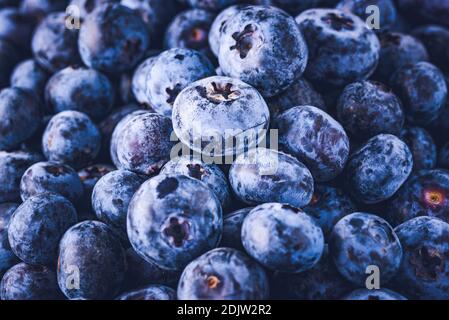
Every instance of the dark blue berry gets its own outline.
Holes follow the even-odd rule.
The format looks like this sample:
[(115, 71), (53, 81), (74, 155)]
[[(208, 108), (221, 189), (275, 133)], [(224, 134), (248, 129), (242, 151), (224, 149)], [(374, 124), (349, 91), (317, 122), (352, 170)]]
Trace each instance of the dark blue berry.
[(437, 159), (437, 155), (436, 146), (432, 137), (425, 129), (418, 127), (406, 127), (401, 131), (400, 137), (408, 146), (413, 156), (413, 167), (414, 171), (418, 171), (424, 169), (433, 169), (436, 165)]
[(0, 204), (0, 278), (3, 277), (4, 273), (13, 266), (19, 262), (19, 260), (11, 249), (9, 242), (8, 235), (8, 227), (10, 219), (16, 209), (18, 208), (19, 204), (10, 202)]
[(244, 208), (230, 213), (224, 216), (223, 221), (223, 233), (219, 247), (228, 247), (237, 249), (242, 251), (244, 250), (241, 238), (241, 231), (244, 219), (254, 207), (249, 208)]

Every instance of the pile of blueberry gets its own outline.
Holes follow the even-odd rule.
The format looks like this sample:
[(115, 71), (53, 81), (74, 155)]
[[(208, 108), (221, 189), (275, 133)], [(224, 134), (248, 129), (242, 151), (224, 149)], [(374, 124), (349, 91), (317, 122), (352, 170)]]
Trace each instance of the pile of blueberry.
[(117, 299), (121, 300), (218, 299), (353, 299), (358, 300), (449, 299), (449, 0), (0, 0), (0, 296), (1, 300), (42, 299)]

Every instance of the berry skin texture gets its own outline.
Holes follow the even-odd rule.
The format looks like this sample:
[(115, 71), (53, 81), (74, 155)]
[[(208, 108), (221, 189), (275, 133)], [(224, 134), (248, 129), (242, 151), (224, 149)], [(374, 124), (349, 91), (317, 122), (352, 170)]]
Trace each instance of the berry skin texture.
[(432, 169), (436, 166), (437, 158), (437, 153), (436, 146), (431, 135), (424, 129), (419, 127), (406, 127), (401, 131), (400, 137), (408, 146), (413, 156), (413, 170), (418, 171), (424, 169)]
[(56, 273), (49, 268), (44, 266), (35, 266), (24, 263), (19, 263), (6, 272), (0, 284), (0, 300), (62, 300), (63, 297), (56, 281)]
[(194, 82), (183, 90), (175, 100), (172, 117), (174, 131), (179, 139), (193, 150), (208, 156), (217, 156), (238, 154), (244, 151), (244, 147), (254, 147), (265, 135), (260, 132), (268, 128), (270, 116), (268, 107), (260, 94), (251, 86), (239, 80), (226, 77), (214, 76)]
[(99, 72), (95, 70), (82, 67), (67, 67), (52, 76), (47, 84), (45, 93), (47, 106), (56, 113), (68, 110), (73, 110), (82, 112), (95, 119), (100, 119), (106, 116), (114, 105), (114, 89), (108, 78)]
[(357, 207), (351, 198), (341, 189), (326, 185), (320, 184), (315, 186), (315, 190), (311, 200), (303, 209), (307, 214), (315, 218), (317, 223), (321, 227), (326, 238), (331, 233), (332, 229), (337, 222), (345, 216), (355, 212)]
[(401, 244), (392, 227), (383, 219), (375, 215), (371, 214), (357, 212), (346, 216), (339, 221), (335, 226), (332, 231), (329, 242), (331, 255), (336, 266), (339, 271), (346, 279), (359, 286), (364, 287), (367, 276), (366, 271), (368, 266), (378, 266), (382, 285), (394, 277), (400, 267), (402, 256), (402, 251)]
[(0, 204), (0, 278), (3, 277), (4, 273), (13, 266), (19, 262), (19, 260), (11, 249), (8, 238), (8, 227), (10, 219), (14, 212), (20, 204), (8, 202)]
[(368, 81), (361, 81), (349, 85), (344, 89), (339, 99), (337, 106), (337, 110), (338, 118), (343, 127), (347, 130), (349, 134), (358, 139), (368, 139), (378, 134), (387, 133), (399, 135), (403, 126), (405, 118), (401, 102), (393, 92), (381, 83)]
[(175, 175), (175, 174), (184, 175), (202, 181), (215, 193), (223, 208), (229, 207), (231, 200), (231, 192), (225, 175), (217, 165), (213, 164), (208, 164), (199, 159), (192, 158), (188, 156), (182, 156), (170, 160), (161, 170), (160, 174)]
[(120, 73), (131, 70), (140, 60), (149, 46), (149, 37), (147, 29), (139, 13), (127, 7), (117, 4), (110, 3), (97, 7), (91, 14), (87, 16), (80, 29), (78, 43), (80, 55), (84, 63), (89, 67), (110, 74)]
[(220, 11), (226, 8), (227, 7), (237, 4), (241, 0), (212, 0), (214, 1), (206, 0), (187, 0), (187, 2), (192, 8), (196, 8), (203, 9), (209, 11)]
[(29, 197), (49, 192), (59, 194), (63, 196), (76, 205), (82, 198), (83, 194), (83, 187), (80, 179), (78, 175), (71, 167), (55, 162), (37, 162), (29, 167), (24, 173), (20, 182), (20, 194), (23, 201), (26, 201)]
[(156, 60), (157, 56), (151, 56), (142, 62), (136, 69), (133, 74), (132, 80), (131, 87), (134, 97), (140, 104), (144, 104), (148, 106), (150, 105), (149, 99), (146, 93), (147, 89), (147, 84), (148, 76), (151, 70), (153, 64)]
[(38, 101), (32, 92), (19, 88), (7, 88), (0, 91), (0, 150), (6, 150), (14, 148), (32, 136), (38, 129), (41, 116), (41, 107)]
[(438, 218), (448, 222), (449, 220), (449, 171), (441, 169), (436, 169), (432, 170), (422, 170), (413, 175), (401, 188), (389, 203), (387, 213), (389, 219), (393, 225), (398, 225), (419, 216), (428, 216)]
[(395, 292), (388, 289), (381, 289), (375, 290), (363, 289), (359, 289), (355, 290), (349, 294), (344, 297), (343, 300), (355, 300), (353, 301), (362, 300), (407, 300), (405, 297)]
[(285, 204), (275, 203), (265, 203), (254, 208), (244, 220), (242, 228), (242, 241), (246, 252), (264, 266), (272, 270), (291, 273), (297, 273), (305, 271), (312, 268), (319, 261), (324, 249), (324, 239), (322, 231), (312, 218), (307, 215), (301, 210)]
[(245, 251), (244, 250), (241, 238), (241, 229), (245, 218), (254, 207), (244, 208), (230, 213), (225, 215), (223, 219), (223, 232), (221, 240), (219, 247), (227, 247), (236, 249), (241, 251)]
[(315, 181), (320, 182), (328, 181), (336, 177), (343, 169), (349, 156), (349, 140), (347, 135), (342, 126), (329, 115), (323, 111), (313, 106), (301, 106), (291, 108), (275, 117), (275, 126), (279, 131), (279, 142), (282, 149), (286, 152), (294, 156), (304, 163), (312, 173)]
[(268, 299), (269, 295), (269, 285), (268, 278), (263, 268), (245, 254), (240, 251), (230, 248), (218, 248), (208, 252), (191, 262), (184, 270), (178, 285), (177, 294), (179, 300), (259, 300)]
[(44, 93), (45, 86), (48, 80), (49, 75), (34, 59), (25, 60), (16, 66), (11, 76), (11, 87), (18, 87), (32, 91), (40, 98), (42, 98)]
[[(132, 115), (127, 121), (125, 118), (124, 125), (120, 128), (115, 129), (122, 134), (117, 137), (115, 147), (119, 168), (135, 172), (139, 174), (148, 175), (156, 173), (170, 159), (170, 152), (174, 144), (172, 137), (172, 124), (169, 118), (155, 113), (145, 112), (139, 115)], [(111, 144), (111, 151), (114, 141), (114, 135)]]
[(428, 51), (430, 56), (430, 60), (434, 62), (437, 66), (447, 72), (449, 71), (449, 29), (442, 26), (436, 25), (426, 25), (413, 30), (412, 33), (413, 35), (423, 42)]
[(406, 108), (407, 120), (416, 125), (426, 125), (438, 118), (446, 103), (448, 92), (447, 87), (443, 73), (436, 67), (428, 62), (419, 62), (415, 64), (406, 66), (398, 70), (392, 77), (391, 82), (394, 89), (400, 98)]
[(210, 12), (200, 9), (191, 9), (179, 13), (171, 22), (166, 31), (164, 39), (164, 49), (181, 48), (192, 49), (200, 52), (209, 57), (213, 56), (208, 45), (208, 34), (214, 19), (214, 14)]
[(104, 222), (126, 238), (126, 218), (129, 202), (136, 191), (145, 180), (144, 178), (132, 172), (123, 170), (117, 170), (109, 173), (102, 177), (95, 185), (92, 195), (92, 206), (96, 214), (98, 219)]
[(391, 76), (394, 72), (407, 65), (429, 60), (428, 52), (422, 42), (416, 38), (407, 34), (395, 32), (385, 32), (378, 34), (381, 46), (379, 62), (378, 66), (373, 76), (376, 79), (384, 83), (389, 83)]
[(146, 260), (157, 264), (163, 268), (171, 270), (181, 270), (191, 261), (203, 253), (214, 248), (218, 244), (222, 231), (222, 210), (219, 202), (213, 191), (202, 182), (182, 175), (159, 175), (145, 182), (133, 196), (128, 209), (127, 223), (128, 237), (135, 251)]
[(353, 82), (367, 79), (374, 71), (378, 63), (380, 46), (377, 36), (372, 30), (369, 30), (365, 22), (355, 15), (335, 9), (310, 9), (300, 14), (296, 19), (300, 29), (306, 40), (309, 50), (309, 61), (304, 75), (313, 82), (331, 86), (343, 86)]
[(448, 271), (449, 269), (449, 245), (447, 240), (449, 236), (449, 225), (441, 220), (430, 217), (418, 217), (404, 223), (396, 228), (395, 231), (401, 242), (404, 254), (400, 270), (394, 280), (393, 288), (395, 287), (411, 299), (434, 299), (447, 300), (449, 296), (447, 288), (449, 281)]
[(79, 14), (81, 19), (84, 20), (88, 14), (89, 14), (98, 7), (104, 4), (111, 3), (119, 3), (122, 1), (118, 0), (71, 0), (69, 5), (76, 6), (79, 10)]
[(84, 167), (94, 160), (100, 151), (101, 143), (101, 135), (96, 125), (86, 114), (76, 111), (70, 111), (61, 112), (52, 117), (46, 128), (42, 138), (43, 152), (48, 160), (60, 162), (67, 164), (77, 169)]
[(66, 14), (62, 12), (49, 14), (39, 25), (34, 32), (31, 44), (34, 57), (41, 67), (47, 71), (53, 73), (66, 67), (80, 63), (80, 58), (77, 45), (78, 31), (77, 29), (70, 29), (66, 28)]
[(0, 172), (2, 173), (0, 176), (0, 203), (15, 201), (20, 199), (20, 183), (22, 176), (27, 169), (29, 167), (35, 163), (43, 160), (41, 155), (38, 154), (21, 151), (10, 152), (0, 151)]
[(271, 97), (288, 88), (297, 78), (301, 77), (306, 67), (308, 58), (308, 50), (304, 39), (293, 18), (280, 9), (267, 6), (246, 6), (239, 10), (232, 18), (228, 20), (223, 28), (220, 36), (219, 63), (224, 74), (230, 77), (239, 79), (253, 86), (265, 97)]
[(369, 140), (357, 151), (351, 155), (345, 170), (346, 172), (346, 183), (348, 190), (355, 200), (361, 203), (370, 204), (378, 203), (391, 197), (401, 186), (406, 180), (412, 171), (413, 163), (412, 155), (408, 147), (405, 143), (395, 136), (387, 134), (382, 134), (374, 137)]
[(170, 287), (159, 285), (151, 285), (145, 288), (132, 291), (125, 293), (119, 296), (116, 300), (176, 300), (176, 291)]
[(150, 104), (155, 111), (163, 115), (171, 117), (172, 113), (173, 105), (178, 94), (186, 87), (195, 81), (215, 75), (215, 71), (213, 66), (206, 56), (194, 50), (178, 48), (174, 48), (166, 51), (157, 56), (149, 68), (146, 76), (145, 87), (145, 94)]
[[(59, 256), (57, 272), (58, 283), (65, 296), (70, 299), (110, 299), (116, 296), (122, 285), (126, 268), (126, 259), (124, 250), (121, 245), (119, 240), (114, 233), (106, 224), (96, 221), (84, 221), (70, 228), (64, 235), (60, 243)], [(78, 268), (80, 277), (79, 288), (74, 288), (67, 286), (74, 271), (74, 265)]]
[(47, 193), (28, 198), (14, 213), (9, 223), (8, 232), (9, 241), (12, 251), (23, 261), (29, 264), (55, 266), (57, 261), (58, 249), (59, 240), (66, 230), (77, 222), (77, 214), (75, 209), (71, 203), (66, 199), (59, 195)]
[(235, 193), (239, 199), (248, 204), (259, 204), (269, 202), (276, 202), (288, 204), (298, 208), (308, 204), (312, 198), (314, 188), (314, 184), (312, 175), (306, 166), (293, 157), (276, 151), (271, 149), (257, 148), (244, 153), (238, 156), (232, 165), (229, 174), (230, 183)]

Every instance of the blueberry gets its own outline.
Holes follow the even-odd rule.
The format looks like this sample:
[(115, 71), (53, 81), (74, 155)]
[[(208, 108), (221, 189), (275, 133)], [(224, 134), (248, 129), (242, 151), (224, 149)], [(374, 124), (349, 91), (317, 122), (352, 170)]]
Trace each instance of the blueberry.
[(171, 116), (173, 105), (177, 96), (185, 87), (198, 80), (214, 75), (215, 73), (213, 66), (206, 56), (196, 51), (188, 49), (176, 48), (164, 52), (157, 56), (148, 69), (146, 77), (145, 90), (146, 99), (155, 111), (166, 116)]
[[(174, 144), (172, 140), (172, 126), (170, 118), (154, 113), (146, 112), (139, 115), (132, 115), (124, 124), (121, 128), (116, 128), (122, 134), (117, 137), (116, 146), (116, 153), (119, 164), (119, 168), (133, 171), (140, 174), (149, 175), (156, 173), (169, 159), (171, 149)], [(114, 135), (111, 144), (111, 151), (114, 142)]]
[(445, 143), (440, 149), (438, 153), (438, 166), (447, 169), (449, 169), (449, 142)]
[(358, 202), (370, 204), (381, 202), (391, 197), (398, 190), (408, 177), (412, 171), (413, 163), (412, 154), (405, 143), (395, 136), (388, 134), (380, 134), (370, 139), (358, 150), (351, 155), (346, 168), (346, 185), (351, 194)]
[(132, 172), (124, 170), (117, 170), (109, 173), (102, 177), (96, 184), (93, 190), (92, 197), (92, 206), (99, 220), (100, 220), (106, 223), (112, 228), (116, 230), (126, 238), (126, 218), (129, 202), (136, 191), (145, 180), (144, 178)]
[(310, 51), (309, 60), (305, 74), (308, 79), (321, 84), (335, 86), (343, 86), (353, 82), (367, 79), (374, 71), (378, 63), (380, 46), (378, 39), (373, 31), (369, 30), (365, 22), (355, 15), (335, 9), (309, 9), (298, 16), (296, 20), (305, 38)]
[(322, 231), (312, 218), (307, 215), (301, 210), (286, 204), (274, 203), (266, 203), (256, 207), (248, 214), (243, 223), (242, 230), (242, 240), (245, 250), (255, 259), (267, 268), (283, 272), (298, 273), (312, 268), (319, 260), (323, 252), (324, 246), (324, 239)]
[(329, 115), (323, 111), (313, 106), (301, 106), (291, 108), (278, 115), (275, 119), (275, 127), (278, 128), (280, 146), (288, 153), (296, 157), (303, 162), (310, 170), (315, 180), (319, 182), (327, 181), (333, 179), (343, 170), (349, 154), (349, 140), (342, 126)]
[(249, 208), (244, 208), (230, 213), (224, 216), (223, 221), (223, 233), (219, 247), (228, 247), (237, 249), (242, 251), (244, 250), (241, 238), (241, 231), (244, 219), (254, 207)]
[(136, 110), (130, 112), (121, 118), (114, 128), (111, 137), (109, 146), (110, 150), (109, 149), (111, 159), (113, 164), (118, 168), (123, 168), (118, 159), (117, 151), (118, 141), (122, 136), (126, 127), (127, 122), (132, 119), (136, 116), (148, 113), (150, 111), (144, 110)]
[(8, 87), (12, 70), (13, 72), (14, 67), (19, 61), (21, 57), (19, 52), (16, 47), (15, 47), (8, 42), (0, 38), (0, 88)]
[(401, 102), (397, 96), (388, 88), (381, 83), (369, 81), (361, 81), (349, 85), (344, 89), (339, 99), (337, 106), (337, 110), (338, 118), (345, 129), (354, 137), (358, 139), (367, 139), (381, 133), (387, 133), (399, 135), (403, 126), (405, 118)]
[(315, 186), (315, 191), (309, 204), (302, 208), (305, 212), (315, 218), (319, 226), (322, 228), (323, 232), (326, 237), (331, 233), (332, 229), (337, 222), (345, 216), (355, 212), (357, 207), (350, 197), (341, 189), (327, 185), (319, 184)]
[(179, 13), (171, 22), (166, 31), (164, 39), (164, 46), (166, 49), (175, 48), (183, 48), (196, 50), (210, 57), (212, 56), (208, 44), (208, 33), (214, 18), (214, 14), (201, 9), (191, 9)]
[(0, 206), (0, 278), (3, 277), (4, 273), (10, 268), (19, 262), (19, 260), (11, 249), (8, 238), (8, 228), (10, 219), (14, 212), (20, 204), (14, 203), (2, 203)]
[(422, 42), (412, 36), (406, 34), (395, 32), (386, 32), (378, 34), (381, 46), (380, 53), (379, 63), (373, 78), (388, 84), (392, 74), (396, 71), (405, 66), (423, 61), (428, 61), (429, 57), (426, 49)]
[(66, 230), (77, 222), (77, 214), (75, 209), (69, 201), (60, 195), (46, 193), (28, 198), (14, 213), (9, 223), (8, 232), (9, 241), (12, 251), (23, 261), (29, 264), (34, 264), (55, 266), (57, 259), (59, 241)]
[(64, 11), (68, 4), (69, 0), (22, 0), (21, 2), (20, 9), (22, 12), (38, 20), (42, 19), (47, 15), (54, 12), (60, 11)]
[(161, 285), (150, 285), (150, 286), (140, 289), (124, 293), (117, 298), (117, 300), (176, 300), (176, 291), (169, 287)]
[(198, 159), (187, 156), (181, 156), (183, 157), (178, 157), (171, 160), (161, 169), (161, 174), (174, 175), (176, 174), (183, 175), (202, 181), (215, 193), (223, 208), (229, 207), (231, 200), (231, 192), (226, 177), (217, 165), (212, 163), (208, 164)]
[(449, 71), (449, 29), (438, 25), (425, 25), (413, 30), (412, 34), (416, 37), (421, 40), (427, 49), (430, 56), (430, 60), (445, 71)]
[[(254, 0), (252, 1), (258, 4), (271, 5), (279, 8), (284, 10), (290, 14), (295, 16), (304, 11), (308, 9), (318, 7), (323, 0), (300, 0), (302, 1), (294, 0)], [(337, 2), (337, 0), (332, 1)], [(334, 4), (331, 5), (334, 6)]]
[(243, 5), (233, 5), (221, 11), (215, 18), (210, 28), (208, 36), (209, 46), (213, 54), (218, 58), (219, 52), (219, 48), (221, 44), (221, 35), (224, 28), (228, 20), (234, 16), (237, 12), (243, 8)]
[(407, 120), (414, 124), (420, 125), (424, 125), (428, 124), (437, 118), (445, 105), (448, 92), (447, 87), (443, 73), (435, 66), (426, 62), (419, 62), (413, 65), (408, 65), (398, 70), (392, 77), (391, 81), (394, 89), (402, 101), (406, 109)]
[(190, 263), (184, 270), (178, 285), (177, 295), (179, 300), (254, 300), (267, 299), (269, 294), (269, 287), (268, 278), (263, 268), (243, 253), (237, 250), (229, 248), (218, 248), (206, 253)]
[(0, 91), (0, 150), (5, 150), (14, 148), (32, 136), (38, 129), (42, 111), (39, 103), (34, 94), (27, 90), (19, 88), (7, 88)]
[(0, 151), (0, 203), (19, 200), (20, 198), (20, 181), (22, 176), (29, 166), (37, 162), (42, 160), (42, 156), (39, 154), (21, 151), (10, 152)]
[(370, 22), (370, 18), (373, 13), (374, 12), (370, 10), (370, 6), (376, 6), (380, 15), (378, 16), (379, 21), (379, 25), (380, 29), (374, 29), (377, 30), (381, 30), (382, 31), (390, 29), (395, 24), (397, 16), (397, 11), (393, 0), (342, 0), (337, 4), (336, 8), (346, 12), (350, 12), (358, 16), (365, 21)]
[(120, 3), (120, 0), (71, 0), (70, 3), (71, 6), (76, 6), (79, 11), (79, 16), (83, 21), (87, 16), (87, 15), (91, 13), (98, 7), (104, 4), (111, 3)]
[(91, 14), (87, 16), (81, 27), (78, 40), (79, 52), (84, 63), (89, 67), (108, 73), (120, 73), (132, 69), (140, 60), (143, 56), (149, 45), (149, 37), (147, 29), (142, 19), (138, 13), (127, 7), (117, 4), (110, 3), (97, 7)]
[(0, 9), (0, 38), (4, 39), (11, 42), (11, 43), (24, 50), (29, 52), (29, 48), (32, 34), (34, 27), (34, 23), (23, 13), (19, 11), (19, 9), (10, 7), (10, 8)]
[(427, 21), (433, 22), (447, 26), (449, 26), (449, 22), (447, 18), (449, 15), (449, 4), (447, 1), (435, 0), (419, 1), (421, 0), (397, 0), (397, 4), (399, 8), (399, 10), (413, 17), (417, 17)]
[(402, 130), (400, 137), (408, 146), (413, 156), (413, 167), (414, 171), (418, 171), (424, 169), (431, 169), (436, 166), (437, 156), (436, 146), (432, 137), (425, 129), (418, 127), (407, 127)]
[(53, 73), (70, 65), (78, 64), (80, 61), (77, 44), (78, 33), (78, 29), (70, 29), (66, 28), (66, 14), (61, 12), (59, 12), (50, 14), (39, 24), (34, 33), (31, 44), (34, 57), (40, 66), (49, 72)]
[(372, 214), (356, 212), (344, 217), (334, 226), (329, 240), (330, 252), (333, 258), (334, 263), (341, 274), (349, 281), (360, 286), (364, 286), (367, 278), (366, 271), (369, 266), (375, 266), (379, 268), (381, 285), (388, 282), (398, 271), (402, 257), (402, 250), (400, 241), (390, 225), (383, 219)]
[(440, 169), (422, 170), (413, 175), (401, 188), (389, 203), (387, 212), (389, 219), (394, 225), (398, 225), (411, 219), (420, 216), (429, 216), (439, 218), (447, 222), (449, 221), (449, 171)]
[(293, 107), (310, 105), (326, 111), (326, 105), (324, 99), (322, 95), (316, 91), (310, 82), (303, 78), (299, 78), (294, 81), (292, 85), (287, 89), (281, 93), (267, 100), (268, 105), (273, 116), (283, 112)]
[(22, 200), (24, 201), (33, 196), (48, 192), (60, 194), (75, 204), (83, 197), (83, 187), (80, 179), (76, 172), (69, 166), (54, 162), (37, 162), (29, 167), (24, 173), (20, 182), (20, 191)]
[(257, 88), (264, 97), (271, 97), (286, 89), (298, 78), (302, 75), (306, 67), (308, 56), (306, 43), (293, 18), (277, 8), (265, 6), (247, 6), (237, 11), (233, 17), (227, 21), (222, 30), (220, 38), (219, 59), (220, 67), (225, 75), (239, 79)]
[(23, 263), (19, 263), (6, 272), (0, 284), (0, 296), (1, 300), (61, 300), (63, 297), (56, 281), (56, 273), (49, 268), (44, 266), (34, 266)]
[(145, 182), (134, 195), (128, 209), (127, 223), (128, 237), (136, 252), (146, 260), (157, 264), (161, 267), (172, 270), (180, 270), (193, 259), (216, 246), (220, 238), (222, 230), (222, 212), (220, 204), (214, 193), (203, 182), (181, 175), (160, 175)]
[(43, 98), (45, 86), (50, 75), (33, 59), (25, 60), (16, 66), (11, 76), (11, 87), (18, 87), (29, 90), (34, 92), (37, 97)]
[(45, 94), (47, 106), (56, 113), (68, 110), (74, 110), (82, 112), (88, 115), (94, 119), (99, 119), (107, 115), (113, 106), (114, 102), (114, 89), (110, 81), (106, 76), (95, 70), (82, 67), (67, 67), (52, 76), (46, 86)]
[(357, 289), (342, 298), (345, 300), (407, 300), (406, 298), (399, 294), (395, 292), (388, 289), (368, 290), (370, 289)]
[(312, 198), (314, 188), (312, 175), (307, 167), (292, 156), (271, 149), (257, 148), (238, 156), (232, 165), (229, 174), (229, 179), (232, 187), (236, 195), (244, 202), (248, 204), (259, 204), (269, 202), (276, 202), (285, 203), (297, 207), (301, 207), (308, 204)]
[(156, 60), (158, 56), (151, 56), (142, 62), (135, 70), (132, 78), (132, 82), (131, 86), (133, 94), (135, 98), (140, 104), (144, 104), (148, 106), (150, 105), (149, 98), (146, 93), (147, 89), (147, 84), (148, 76), (151, 70), (152, 66)]
[(153, 262), (149, 262), (145, 260), (136, 253), (133, 248), (129, 248), (126, 252), (127, 264), (128, 267), (125, 276), (125, 286), (128, 290), (139, 288), (143, 286), (158, 284), (172, 286), (177, 284), (180, 274), (176, 271), (163, 269)]
[(52, 117), (42, 137), (43, 152), (47, 159), (64, 163), (72, 166), (75, 168), (81, 168), (87, 165), (94, 160), (100, 151), (101, 143), (101, 135), (97, 127), (89, 117), (83, 113), (76, 111), (63, 111)]
[(320, 260), (315, 266), (308, 270), (297, 274), (283, 273), (276, 273), (272, 278), (272, 298), (278, 299), (311, 300), (334, 300), (339, 299), (342, 295), (346, 294), (352, 290), (354, 286), (340, 275), (333, 262), (326, 245), (322, 256)]
[[(116, 296), (123, 282), (124, 276), (126, 269), (126, 260), (125, 253), (121, 245), (119, 240), (111, 229), (103, 223), (96, 221), (84, 221), (70, 228), (64, 235), (60, 243), (59, 256), (57, 274), (59, 286), (65, 295), (70, 299), (109, 299)], [(74, 275), (79, 277), (79, 286), (75, 286), (73, 278)]]
[(398, 226), (395, 230), (401, 242), (404, 251), (403, 260), (399, 271), (394, 280), (394, 286), (409, 297), (427, 300), (428, 299), (437, 299), (446, 300), (449, 298), (449, 294), (447, 289), (449, 281), (449, 265), (448, 261), (449, 257), (449, 246), (447, 240), (449, 236), (449, 225), (441, 220), (430, 217), (417, 217)]
[(260, 134), (264, 129), (268, 129), (270, 116), (268, 107), (260, 94), (251, 86), (239, 80), (226, 77), (214, 76), (192, 83), (179, 94), (173, 106), (173, 127), (176, 134), (181, 141), (195, 151), (210, 156), (232, 155), (243, 151), (245, 147), (254, 147), (266, 133)]

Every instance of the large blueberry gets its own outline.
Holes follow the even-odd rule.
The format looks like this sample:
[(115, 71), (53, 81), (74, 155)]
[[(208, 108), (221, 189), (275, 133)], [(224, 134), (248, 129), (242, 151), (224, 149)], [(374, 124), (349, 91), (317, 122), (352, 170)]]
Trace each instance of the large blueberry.
[(283, 272), (297, 273), (310, 269), (319, 261), (324, 249), (324, 239), (322, 230), (315, 222), (312, 218), (307, 215), (301, 210), (286, 204), (274, 203), (266, 203), (256, 207), (248, 214), (243, 223), (242, 230), (242, 240), (245, 250), (255, 259), (267, 268)]
[(309, 60), (305, 74), (307, 78), (317, 83), (335, 86), (342, 86), (357, 81), (367, 79), (374, 71), (378, 63), (380, 46), (379, 41), (374, 32), (368, 28), (365, 22), (354, 14), (335, 9), (309, 9), (298, 16), (296, 20), (304, 36), (309, 47)]
[(293, 18), (281, 10), (274, 7), (264, 6), (246, 6), (237, 11), (226, 23), (222, 30), (220, 37), (219, 56), (220, 67), (225, 75), (239, 79), (257, 88), (264, 97), (271, 97), (286, 89), (298, 78), (302, 75), (306, 67), (308, 58), (308, 50), (304, 39)]
[(24, 201), (30, 197), (47, 192), (60, 194), (76, 205), (81, 199), (83, 195), (83, 187), (80, 179), (76, 172), (71, 167), (55, 162), (38, 162), (26, 169), (20, 181), (20, 192), (22, 200)]
[(329, 115), (323, 111), (313, 106), (300, 106), (291, 108), (280, 114), (275, 119), (275, 126), (278, 130), (279, 134), (279, 142), (283, 150), (301, 160), (310, 170), (315, 180), (320, 182), (330, 180), (334, 178), (343, 170), (349, 155), (349, 140), (342, 126)]
[(202, 181), (214, 191), (223, 208), (229, 207), (231, 200), (231, 192), (225, 175), (218, 166), (212, 163), (208, 164), (199, 159), (186, 156), (180, 156), (182, 157), (177, 157), (169, 161), (161, 170), (161, 174), (175, 175), (178, 174), (187, 176)]
[(308, 204), (312, 198), (314, 187), (313, 177), (309, 170), (306, 166), (293, 157), (275, 150), (262, 148), (255, 148), (238, 156), (232, 165), (229, 174), (229, 179), (232, 187), (236, 195), (244, 202), (248, 204), (259, 204), (269, 202), (277, 202), (289, 204), (298, 208)]
[(263, 268), (245, 254), (237, 250), (229, 248), (218, 248), (206, 253), (190, 263), (184, 270), (178, 285), (177, 295), (179, 300), (252, 300), (267, 299), (269, 296), (269, 287), (268, 278)]
[(334, 263), (341, 274), (348, 280), (359, 286), (365, 285), (368, 267), (375, 266), (378, 268), (381, 285), (387, 283), (398, 271), (402, 257), (402, 250), (400, 241), (390, 225), (383, 219), (372, 214), (356, 212), (344, 217), (334, 226), (329, 240), (330, 252), (333, 258)]
[(137, 253), (147, 260), (167, 269), (176, 270), (182, 269), (193, 259), (205, 252), (215, 247), (220, 239), (222, 231), (222, 212), (220, 204), (214, 193), (203, 182), (181, 175), (160, 175), (147, 181), (141, 186), (132, 199), (128, 209), (127, 226), (129, 240)]
[(34, 94), (30, 91), (19, 88), (7, 88), (0, 91), (0, 150), (8, 150), (16, 147), (34, 134), (38, 130), (42, 112), (40, 103)]
[(61, 162), (69, 165), (75, 168), (81, 168), (87, 165), (94, 160), (100, 151), (101, 143), (101, 135), (96, 125), (86, 114), (76, 111), (69, 110), (61, 112), (52, 117), (46, 128), (42, 138), (43, 152), (48, 160)]
[(351, 194), (358, 202), (365, 203), (377, 203), (385, 200), (391, 197), (401, 186), (406, 180), (412, 171), (413, 163), (412, 153), (405, 143), (395, 136), (388, 134), (380, 134), (370, 139), (364, 145), (351, 155), (346, 168), (346, 184)]
[(214, 76), (192, 83), (179, 94), (173, 106), (173, 127), (176, 134), (181, 141), (195, 151), (200, 152), (207, 156), (214, 156), (231, 155), (242, 152), (245, 148), (254, 146), (266, 136), (264, 130), (268, 128), (270, 116), (268, 107), (260, 94), (251, 86), (239, 80), (226, 77)]
[(48, 265), (52, 267), (56, 265), (59, 241), (66, 230), (77, 222), (77, 214), (75, 209), (69, 201), (60, 195), (45, 193), (28, 198), (14, 213), (9, 223), (8, 232), (9, 242), (14, 253), (23, 261), (30, 264)]
[(60, 243), (57, 273), (59, 287), (69, 299), (109, 299), (116, 296), (122, 285), (126, 268), (126, 259), (124, 250), (114, 232), (106, 224), (96, 221), (84, 221), (70, 228), (64, 235)]
[(109, 3), (97, 7), (92, 13), (87, 16), (80, 29), (78, 43), (80, 55), (84, 63), (89, 67), (108, 73), (120, 73), (131, 70), (140, 60), (143, 56), (149, 45), (149, 38), (148, 31), (139, 13), (119, 4)]

